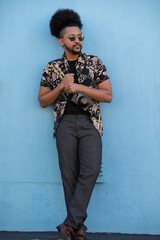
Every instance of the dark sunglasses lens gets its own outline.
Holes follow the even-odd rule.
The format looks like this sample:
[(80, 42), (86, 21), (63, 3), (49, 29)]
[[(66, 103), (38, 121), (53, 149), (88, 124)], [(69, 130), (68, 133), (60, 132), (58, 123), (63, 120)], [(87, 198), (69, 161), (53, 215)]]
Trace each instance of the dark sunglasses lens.
[(84, 36), (78, 36), (79, 41), (83, 41), (84, 40)]
[(74, 36), (69, 36), (70, 41), (75, 41), (76, 37)]

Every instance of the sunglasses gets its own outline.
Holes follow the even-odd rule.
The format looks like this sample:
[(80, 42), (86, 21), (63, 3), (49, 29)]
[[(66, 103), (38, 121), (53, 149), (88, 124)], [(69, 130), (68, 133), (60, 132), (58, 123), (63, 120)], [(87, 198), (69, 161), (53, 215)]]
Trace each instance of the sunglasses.
[(83, 41), (84, 40), (84, 36), (81, 34), (77, 35), (77, 36), (73, 34), (69, 35), (67, 38), (71, 41), (75, 41), (76, 39), (77, 37), (79, 41)]

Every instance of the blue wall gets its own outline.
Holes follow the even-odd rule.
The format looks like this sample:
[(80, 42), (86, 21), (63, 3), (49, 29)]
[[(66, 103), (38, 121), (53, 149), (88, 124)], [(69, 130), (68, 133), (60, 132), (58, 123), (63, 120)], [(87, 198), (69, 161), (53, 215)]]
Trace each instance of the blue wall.
[(48, 61), (55, 59), (61, 56), (63, 52), (57, 41), (50, 35), (49, 22), (51, 15), (59, 8), (72, 8), (79, 12), (84, 23), (83, 31), (85, 38), (83, 51), (99, 56), (107, 67), (112, 83), (114, 99), (111, 104), (101, 104), (104, 125), (103, 148), (103, 183), (96, 185), (88, 210), (88, 217), (87, 221), (88, 231), (132, 233), (143, 233), (160, 234), (160, 115), (160, 13), (160, 1), (156, 0), (80, 0), (63, 0), (59, 1), (53, 0), (0, 0), (0, 50), (1, 54), (0, 63), (1, 70), (0, 79), (0, 230), (25, 231), (56, 231), (55, 226), (63, 221), (65, 214), (65, 207), (63, 197), (63, 193), (58, 165), (55, 141), (52, 137), (53, 125), (53, 107), (44, 109), (40, 107), (37, 99), (42, 71)]

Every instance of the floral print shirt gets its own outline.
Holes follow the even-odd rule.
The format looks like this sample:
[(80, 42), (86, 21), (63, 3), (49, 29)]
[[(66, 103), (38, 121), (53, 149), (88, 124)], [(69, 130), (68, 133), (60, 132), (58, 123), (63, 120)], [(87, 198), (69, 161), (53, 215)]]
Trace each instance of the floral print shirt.
[[(91, 88), (97, 88), (98, 85), (109, 78), (106, 68), (103, 63), (98, 57), (92, 55), (84, 54), (86, 53), (81, 53), (76, 63), (76, 67), (78, 82), (80, 84), (82, 84)], [(42, 75), (41, 82), (40, 86), (46, 87), (52, 90), (58, 86), (63, 80), (65, 74), (69, 73), (69, 67), (67, 59), (64, 53), (62, 58), (49, 62), (45, 68)], [(54, 138), (56, 135), (56, 131), (59, 124), (63, 116), (65, 108), (67, 101), (67, 97), (68, 93), (64, 91), (62, 92), (54, 104)], [(90, 114), (90, 118), (94, 126), (98, 131), (102, 137), (103, 131), (102, 120), (100, 111), (100, 107), (99, 102), (94, 100), (94, 105), (87, 110)]]

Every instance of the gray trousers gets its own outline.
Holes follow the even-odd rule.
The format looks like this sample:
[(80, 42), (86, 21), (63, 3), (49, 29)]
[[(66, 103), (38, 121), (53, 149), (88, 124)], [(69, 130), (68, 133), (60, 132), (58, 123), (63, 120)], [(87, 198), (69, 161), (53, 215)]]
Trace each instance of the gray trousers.
[(101, 137), (98, 132), (93, 125), (88, 115), (79, 115), (65, 114), (58, 127), (57, 131), (56, 140), (59, 159), (59, 163), (63, 185), (64, 190), (65, 200), (67, 211), (67, 216), (64, 222), (67, 225), (69, 225), (76, 229), (81, 228), (86, 232), (87, 228), (84, 224), (85, 219), (88, 217), (86, 212), (93, 189), (100, 170), (102, 154), (102, 146)]

